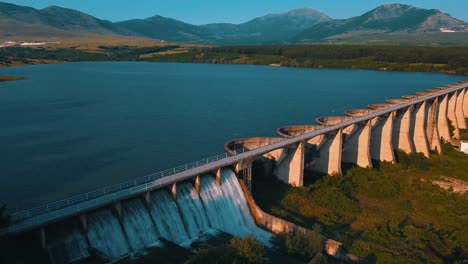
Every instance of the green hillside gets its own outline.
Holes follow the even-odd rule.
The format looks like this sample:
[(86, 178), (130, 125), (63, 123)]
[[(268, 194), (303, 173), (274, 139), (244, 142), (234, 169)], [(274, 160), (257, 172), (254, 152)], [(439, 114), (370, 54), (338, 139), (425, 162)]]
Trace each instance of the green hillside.
[(271, 175), (265, 175), (261, 166), (254, 164), (254, 197), (261, 208), (270, 213), (308, 228), (318, 224), (322, 227), (324, 234), (342, 242), (345, 248), (368, 263), (464, 263), (468, 256), (468, 208), (467, 203), (468, 193), (456, 193), (451, 190), (445, 190), (432, 184), (433, 180), (443, 180), (442, 175), (468, 182), (466, 171), (468, 167), (468, 155), (455, 151), (450, 145), (443, 145), (444, 156), (434, 155), (428, 159), (421, 155), (408, 155), (398, 152), (399, 164), (379, 163), (374, 170), (354, 167), (347, 170), (344, 176), (318, 176), (310, 174), (305, 175), (305, 187), (297, 188), (277, 182)]

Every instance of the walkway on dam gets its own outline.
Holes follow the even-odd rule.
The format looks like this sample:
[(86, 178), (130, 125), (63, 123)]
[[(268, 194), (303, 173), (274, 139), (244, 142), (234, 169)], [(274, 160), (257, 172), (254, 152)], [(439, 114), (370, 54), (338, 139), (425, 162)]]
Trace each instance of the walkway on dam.
[(6, 229), (0, 230), (0, 234), (13, 234), (32, 230), (53, 222), (107, 205), (157, 189), (177, 183), (186, 180), (191, 179), (197, 176), (214, 172), (221, 168), (233, 165), (243, 160), (263, 155), (277, 149), (284, 148), (315, 137), (319, 135), (327, 133), (389, 113), (409, 106), (453, 92), (466, 87), (468, 83), (461, 83), (445, 89), (429, 94), (411, 98), (404, 102), (392, 105), (388, 105), (386, 108), (378, 109), (360, 117), (351, 117), (350, 119), (335, 125), (326, 126), (320, 129), (290, 138), (284, 138), (275, 143), (266, 146), (251, 150), (240, 149), (232, 156), (224, 154), (161, 172), (142, 177), (116, 185), (63, 200), (12, 215), (12, 224)]

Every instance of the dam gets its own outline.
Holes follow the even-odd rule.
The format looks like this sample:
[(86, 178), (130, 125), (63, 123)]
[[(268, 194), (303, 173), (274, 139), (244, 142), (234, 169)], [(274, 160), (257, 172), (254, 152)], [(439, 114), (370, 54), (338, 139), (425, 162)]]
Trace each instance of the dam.
[[(12, 224), (0, 233), (8, 235), (15, 235), (26, 232), (38, 232), (42, 246), (57, 263), (67, 263), (88, 256), (91, 248), (112, 260), (161, 243), (158, 237), (186, 247), (202, 234), (214, 229), (235, 235), (243, 236), (248, 233), (254, 233), (261, 241), (268, 243), (270, 234), (256, 226), (248, 207), (238, 181), (242, 180), (249, 187), (252, 176), (252, 165), (255, 161), (264, 160), (273, 162), (272, 174), (283, 182), (296, 186), (303, 186), (305, 169), (334, 176), (342, 175), (342, 164), (347, 163), (372, 168), (372, 160), (396, 163), (394, 150), (402, 150), (407, 153), (421, 153), (426, 156), (442, 153), (441, 141), (454, 142), (460, 138), (459, 130), (466, 127), (465, 119), (468, 115), (468, 82), (462, 82), (375, 104), (368, 105), (366, 109), (355, 109), (346, 111), (343, 116), (318, 117), (315, 124), (282, 127), (277, 130), (278, 137), (237, 139), (227, 142), (224, 146), (226, 153), (88, 193), (14, 214)], [(67, 232), (60, 232), (55, 230), (64, 228)]]
[(90, 256), (90, 249), (109, 260), (118, 259), (127, 255), (140, 252), (147, 248), (162, 245), (161, 238), (184, 247), (189, 247), (191, 243), (207, 233), (213, 232), (217, 230), (242, 237), (248, 234), (253, 234), (267, 245), (271, 234), (256, 226), (251, 215), (239, 184), (233, 172), (229, 170), (222, 170), (221, 175), (223, 189), (211, 175), (205, 175), (200, 178), (200, 190), (199, 194), (190, 182), (179, 184), (177, 197), (175, 201), (166, 190), (157, 190), (151, 193), (151, 200), (148, 208), (142, 198), (134, 198), (122, 202), (118, 212), (112, 207), (106, 208), (87, 214), (86, 222), (66, 221), (50, 228), (46, 228), (49, 242), (46, 247), (54, 263), (68, 263)]

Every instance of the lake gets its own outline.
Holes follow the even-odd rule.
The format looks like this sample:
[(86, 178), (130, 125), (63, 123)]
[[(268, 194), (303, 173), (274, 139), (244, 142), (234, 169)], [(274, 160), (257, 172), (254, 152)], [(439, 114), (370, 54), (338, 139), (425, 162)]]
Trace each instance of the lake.
[(6, 202), (11, 210), (34, 206), (180, 165), (223, 152), (223, 143), (235, 138), (262, 136), (274, 136), (278, 127), (297, 124), (314, 124), (315, 118), (324, 115), (341, 115), (345, 109), (363, 108), (372, 103), (380, 103), (388, 99), (467, 79), (466, 77), (431, 73), (412, 73), (347, 70), (309, 69), (259, 66), (128, 62), (90, 62), (31, 66), (0, 69), (0, 75), (25, 76), (27, 80), (0, 83), (0, 202)]

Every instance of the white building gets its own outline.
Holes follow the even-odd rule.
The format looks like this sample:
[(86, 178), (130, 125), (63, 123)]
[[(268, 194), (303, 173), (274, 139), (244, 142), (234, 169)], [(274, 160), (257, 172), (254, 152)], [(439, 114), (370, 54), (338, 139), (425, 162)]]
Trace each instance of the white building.
[(440, 32), (447, 33), (453, 33), (458, 31), (452, 29), (446, 28), (442, 28), (444, 27), (440, 28)]
[(461, 144), (460, 147), (460, 151), (465, 153), (468, 154), (468, 141), (465, 141), (463, 140), (459, 143)]
[(24, 42), (19, 45), (21, 46), (34, 46), (45, 45), (48, 43), (42, 42)]
[(12, 41), (6, 41), (2, 43), (1, 42), (0, 47), (8, 47), (17, 45), (17, 43)]

